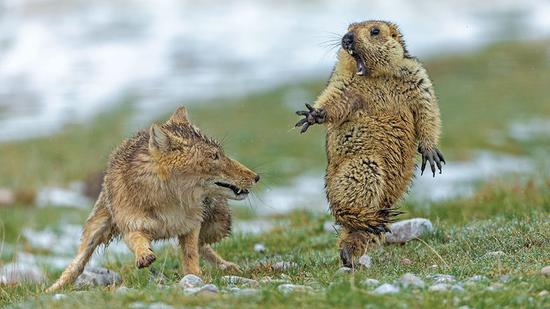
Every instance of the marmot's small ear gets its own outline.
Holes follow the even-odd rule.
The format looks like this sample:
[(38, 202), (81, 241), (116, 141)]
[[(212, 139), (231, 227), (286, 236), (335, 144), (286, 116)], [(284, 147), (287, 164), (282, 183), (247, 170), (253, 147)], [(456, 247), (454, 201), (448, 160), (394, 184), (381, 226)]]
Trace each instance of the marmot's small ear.
[(166, 132), (158, 125), (157, 124), (153, 124), (150, 128), (149, 149), (153, 151), (153, 150), (158, 151), (164, 151), (168, 149), (169, 149), (170, 143), (170, 138)]
[(170, 122), (177, 123), (189, 123), (187, 110), (186, 109), (184, 106), (180, 106), (172, 115), (168, 121)]

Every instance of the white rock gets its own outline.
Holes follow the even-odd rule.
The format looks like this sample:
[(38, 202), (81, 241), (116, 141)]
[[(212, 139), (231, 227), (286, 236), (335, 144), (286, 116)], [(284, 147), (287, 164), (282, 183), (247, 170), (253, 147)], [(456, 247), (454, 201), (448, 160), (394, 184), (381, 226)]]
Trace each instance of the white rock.
[(550, 276), (550, 266), (546, 266), (541, 269), (541, 274), (545, 276)]
[(539, 293), (538, 294), (539, 297), (544, 297), (550, 294), (547, 290), (544, 290)]
[(502, 257), (507, 255), (502, 251), (491, 251), (493, 252), (488, 252), (482, 257), (485, 258), (489, 258)]
[(218, 293), (219, 291), (219, 290), (216, 285), (212, 284), (207, 284), (203, 286), (202, 286), (200, 290), (199, 289), (199, 293), (207, 292), (212, 293)]
[(52, 297), (53, 300), (58, 301), (68, 298), (69, 297), (65, 294), (54, 294)]
[(259, 286), (259, 282), (257, 280), (236, 276), (223, 276), (222, 279), (226, 284), (231, 285), (239, 285), (251, 287), (255, 287)]
[(455, 284), (451, 286), (451, 291), (458, 292), (464, 292), (465, 290), (461, 285)]
[(362, 267), (369, 268), (372, 266), (372, 258), (368, 255), (362, 255), (358, 260), (358, 264), (362, 266)]
[(279, 261), (281, 262), (277, 262), (271, 266), (275, 270), (280, 270), (284, 271), (296, 268), (298, 266), (295, 262)]
[(262, 253), (266, 252), (266, 248), (264, 244), (260, 243), (258, 243), (254, 245), (254, 251), (257, 252)]
[(281, 292), (285, 294), (287, 294), (295, 292), (312, 292), (313, 290), (313, 288), (309, 286), (302, 285), (286, 284), (282, 284), (278, 286), (278, 290)]
[(378, 286), (380, 284), (379, 280), (374, 279), (370, 278), (367, 278), (361, 282), (361, 285), (369, 287), (376, 286)]
[(348, 267), (342, 267), (337, 270), (338, 275), (339, 274), (343, 274), (352, 273), (353, 271), (353, 269)]
[(429, 220), (421, 218), (415, 218), (413, 219), (405, 220), (393, 223), (390, 226), (391, 233), (386, 233), (386, 242), (391, 243), (404, 243), (408, 241), (412, 240), (421, 236), (425, 233), (429, 233), (433, 231), (433, 225)]
[(45, 277), (42, 271), (36, 265), (20, 263), (8, 263), (0, 268), (0, 285), (3, 284), (10, 285), (24, 283), (41, 283), (45, 281)]
[(400, 288), (391, 284), (386, 283), (381, 285), (373, 291), (373, 293), (382, 295), (383, 294), (391, 294), (398, 293)]
[(441, 292), (448, 291), (450, 287), (450, 285), (445, 283), (438, 283), (433, 285), (428, 288), (429, 291)]
[(189, 275), (185, 275), (179, 282), (179, 285), (184, 288), (195, 288), (202, 287), (204, 284), (203, 280), (199, 277), (195, 275), (191, 274), (187, 274)]
[(120, 284), (122, 280), (121, 276), (117, 273), (108, 269), (99, 267), (86, 267), (82, 274), (78, 276), (75, 282), (75, 285), (80, 288), (87, 286), (106, 286)]
[(456, 281), (455, 277), (451, 275), (443, 274), (437, 274), (433, 275), (427, 277), (431, 279), (432, 279), (434, 283), (452, 283)]
[(405, 273), (399, 280), (399, 282), (402, 286), (407, 287), (411, 286), (412, 287), (424, 288), (425, 286), (425, 282), (421, 279), (415, 275), (411, 273)]

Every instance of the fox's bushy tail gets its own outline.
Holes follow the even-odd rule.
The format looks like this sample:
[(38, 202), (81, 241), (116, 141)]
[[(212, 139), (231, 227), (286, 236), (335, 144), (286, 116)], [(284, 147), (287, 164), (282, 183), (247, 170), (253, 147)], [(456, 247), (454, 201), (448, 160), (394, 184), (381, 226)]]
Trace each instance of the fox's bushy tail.
[(87, 219), (82, 232), (82, 241), (76, 256), (63, 272), (59, 279), (51, 286), (45, 292), (52, 292), (57, 290), (68, 284), (73, 283), (76, 279), (83, 271), (87, 263), (91, 257), (95, 249), (101, 244), (105, 244), (109, 242), (113, 236), (114, 231), (110, 214), (106, 206), (106, 203), (102, 192), (97, 201), (91, 214)]

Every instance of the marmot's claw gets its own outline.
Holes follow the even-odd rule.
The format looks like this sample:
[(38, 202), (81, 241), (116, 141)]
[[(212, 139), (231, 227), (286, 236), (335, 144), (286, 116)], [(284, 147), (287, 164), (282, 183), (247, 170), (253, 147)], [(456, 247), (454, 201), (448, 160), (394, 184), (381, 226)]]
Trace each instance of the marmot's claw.
[(422, 176), (425, 169), (427, 161), (430, 163), (430, 168), (434, 178), (436, 171), (436, 165), (441, 175), (442, 171), (442, 163), (446, 164), (445, 160), (441, 152), (437, 148), (429, 149), (424, 149), (419, 146), (419, 152), (422, 156), (421, 173)]
[(295, 127), (302, 127), (300, 133), (305, 133), (311, 125), (316, 124), (324, 123), (326, 118), (326, 111), (323, 109), (318, 109), (313, 107), (309, 104), (306, 103), (305, 105), (308, 110), (306, 111), (297, 111), (296, 114), (300, 116), (304, 116), (304, 118), (298, 121), (295, 125)]

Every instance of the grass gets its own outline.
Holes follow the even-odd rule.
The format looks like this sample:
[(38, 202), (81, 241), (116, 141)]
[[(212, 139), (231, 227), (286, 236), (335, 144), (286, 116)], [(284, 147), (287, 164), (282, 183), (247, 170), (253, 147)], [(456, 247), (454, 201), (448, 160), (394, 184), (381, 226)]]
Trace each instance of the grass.
[[(0, 306), (64, 308), (83, 307), (126, 307), (135, 302), (150, 304), (160, 302), (178, 307), (245, 308), (267, 307), (272, 308), (301, 307), (337, 308), (352, 307), (418, 307), (451, 308), (465, 306), (476, 308), (510, 307), (533, 308), (550, 307), (550, 298), (538, 294), (550, 290), (550, 278), (540, 275), (540, 268), (550, 264), (550, 178), (541, 171), (513, 181), (497, 180), (481, 184), (474, 196), (434, 203), (429, 207), (407, 199), (400, 205), (407, 213), (401, 217), (429, 217), (436, 228), (434, 233), (403, 245), (388, 245), (372, 252), (373, 267), (350, 274), (338, 274), (339, 261), (335, 244), (337, 235), (324, 229), (324, 223), (332, 218), (326, 214), (303, 210), (268, 218), (279, 223), (268, 234), (236, 234), (215, 246), (221, 255), (243, 267), (242, 276), (260, 280), (265, 277), (282, 278), (293, 283), (312, 286), (316, 292), (286, 295), (278, 291), (276, 283), (262, 284), (257, 295), (246, 297), (224, 293), (213, 296), (187, 296), (175, 284), (180, 277), (178, 253), (167, 246), (157, 253), (158, 259), (152, 267), (166, 276), (168, 289), (160, 289), (150, 279), (150, 270), (136, 270), (129, 256), (109, 258), (105, 266), (123, 275), (125, 285), (136, 290), (120, 295), (111, 287), (77, 290), (68, 287), (64, 292), (69, 297), (59, 302), (42, 293), (45, 285), (0, 286)], [(529, 43), (501, 43), (467, 55), (448, 56), (426, 62), (440, 99), (444, 128), (441, 147), (450, 160), (466, 159), (480, 149), (525, 156), (546, 169), (548, 162), (545, 154), (550, 144), (550, 139), (540, 136), (530, 140), (515, 140), (507, 133), (511, 121), (550, 117), (548, 42)], [(321, 171), (325, 165), (323, 128), (314, 127), (303, 137), (291, 128), (297, 117), (292, 113), (307, 101), (313, 101), (323, 86), (323, 82), (309, 81), (245, 97), (189, 106), (192, 121), (205, 131), (222, 140), (228, 153), (262, 173), (262, 182), (268, 185), (288, 184), (289, 180), (308, 171)], [(126, 105), (121, 109), (105, 113), (89, 124), (69, 126), (55, 136), (5, 144), (0, 147), (0, 157), (3, 164), (0, 185), (17, 188), (33, 188), (43, 185), (63, 185), (101, 170), (105, 165), (109, 151), (127, 134), (125, 123), (132, 110)], [(35, 252), (20, 235), (22, 228), (44, 229), (66, 223), (82, 223), (86, 215), (81, 209), (35, 208), (23, 204), (9, 208), (0, 208), (0, 220), (5, 243)], [(436, 292), (406, 289), (396, 295), (376, 295), (360, 282), (368, 277), (391, 283), (407, 272), (412, 272), (429, 282), (426, 276), (438, 273), (452, 274), (461, 282), (473, 275), (485, 275), (489, 280), (465, 287), (465, 292)], [(225, 273), (204, 264), (204, 280), (226, 288), (221, 278)], [(298, 267), (283, 272), (272, 268), (272, 263), (285, 260), (297, 263)], [(237, 218), (254, 219), (254, 210), (239, 208)], [(268, 252), (259, 254), (252, 249), (256, 243), (264, 243)], [(0, 264), (14, 258), (9, 252), (0, 252)], [(502, 251), (506, 254), (500, 257), (486, 257), (487, 252)], [(59, 271), (48, 271), (49, 283), (59, 275)], [(510, 281), (501, 284), (501, 275), (510, 275)], [(412, 265), (400, 263), (403, 258), (411, 259)], [(493, 291), (489, 286), (503, 284)]]

